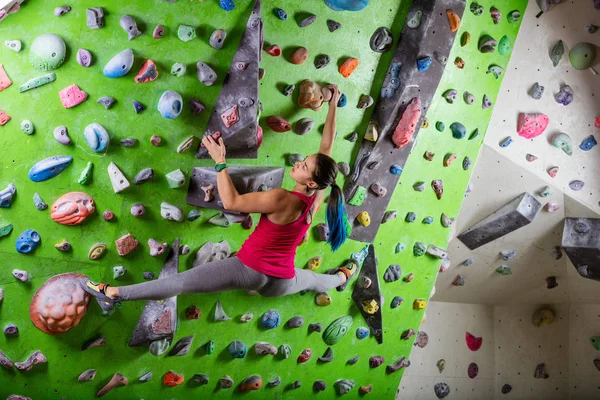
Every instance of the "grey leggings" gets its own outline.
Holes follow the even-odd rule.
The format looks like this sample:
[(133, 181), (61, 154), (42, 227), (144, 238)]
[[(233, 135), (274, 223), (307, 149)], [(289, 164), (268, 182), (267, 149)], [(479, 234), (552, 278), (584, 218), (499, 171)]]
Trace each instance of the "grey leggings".
[(265, 297), (276, 297), (295, 293), (305, 290), (316, 292), (325, 292), (343, 284), (340, 275), (317, 274), (312, 271), (303, 269), (295, 269), (296, 277), (289, 279), (276, 278), (258, 272), (246, 266), (236, 256), (204, 264), (170, 277), (132, 285), (118, 287), (119, 295), (115, 300), (121, 301), (136, 300), (160, 300), (182, 294), (205, 293), (214, 293), (231, 290), (253, 290)]

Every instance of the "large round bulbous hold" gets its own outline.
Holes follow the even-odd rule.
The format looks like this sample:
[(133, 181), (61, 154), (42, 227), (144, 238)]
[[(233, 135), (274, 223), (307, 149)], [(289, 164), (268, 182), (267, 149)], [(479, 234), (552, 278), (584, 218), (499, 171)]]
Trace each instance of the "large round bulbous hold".
[(158, 110), (163, 117), (169, 119), (173, 119), (177, 118), (180, 114), (182, 110), (182, 105), (183, 101), (181, 96), (178, 92), (171, 90), (166, 90), (162, 95), (158, 103)]
[(40, 287), (32, 298), (29, 311), (30, 317), (34, 325), (43, 332), (54, 335), (64, 333), (76, 326), (87, 312), (91, 296), (82, 289), (79, 282), (82, 278), (88, 278), (84, 275), (75, 273), (64, 273), (51, 278)]
[(42, 34), (35, 39), (31, 45), (29, 57), (31, 65), (35, 68), (42, 71), (51, 71), (56, 69), (61, 66), (65, 59), (66, 53), (66, 44), (60, 36), (53, 34)]
[(571, 64), (575, 69), (580, 70), (584, 70), (589, 68), (593, 66), (595, 62), (596, 58), (596, 48), (593, 44), (584, 42), (580, 42), (571, 49), (569, 53), (569, 59)]
[(134, 59), (133, 49), (128, 48), (119, 53), (112, 57), (109, 61), (105, 66), (103, 70), (104, 75), (109, 78), (117, 78), (125, 75), (129, 72), (132, 67)]

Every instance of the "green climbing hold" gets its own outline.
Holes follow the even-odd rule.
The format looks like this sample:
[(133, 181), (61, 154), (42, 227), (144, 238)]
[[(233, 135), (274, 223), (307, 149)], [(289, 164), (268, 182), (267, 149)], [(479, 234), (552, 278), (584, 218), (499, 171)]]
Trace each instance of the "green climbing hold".
[(471, 39), (471, 36), (469, 32), (466, 31), (462, 34), (461, 39), (461, 47), (463, 47), (470, 43)]
[(235, 358), (244, 358), (247, 352), (247, 347), (242, 341), (236, 340), (232, 342), (231, 342), (229, 346), (228, 347), (228, 351), (231, 356)]
[(590, 337), (590, 341), (592, 345), (596, 350), (600, 351), (600, 336), (592, 336), (594, 337)]
[(31, 65), (35, 68), (42, 71), (51, 71), (57, 69), (64, 61), (66, 54), (66, 44), (60, 36), (53, 34), (42, 34), (33, 41), (30, 49), (29, 56)]
[(504, 69), (501, 67), (497, 65), (490, 65), (488, 68), (487, 74), (491, 74), (490, 73), (497, 79), (499, 79), (502, 74), (504, 73)]
[(417, 10), (407, 21), (407, 26), (410, 28), (414, 29), (419, 27), (422, 19), (423, 13), (421, 10)]
[(413, 252), (414, 256), (419, 257), (424, 255), (427, 249), (427, 247), (424, 243), (420, 242), (416, 242), (413, 247)]
[(290, 357), (292, 349), (291, 348), (288, 344), (282, 344), (279, 348), (279, 353), (283, 359), (286, 359)]
[(168, 338), (164, 338), (162, 339), (154, 340), (154, 341), (150, 343), (149, 348), (150, 352), (155, 356), (159, 356), (163, 354), (167, 351), (171, 344), (171, 340)]
[(0, 238), (9, 235), (13, 228), (13, 225), (9, 223), (9, 224), (2, 226), (0, 226)]
[(508, 55), (512, 52), (512, 47), (509, 39), (507, 35), (504, 35), (500, 40), (498, 44), (498, 51), (500, 55)]
[(180, 25), (177, 32), (179, 39), (185, 42), (189, 41), (195, 38), (196, 38), (196, 33), (194, 28), (190, 26), (186, 25)]
[(479, 135), (479, 131), (477, 127), (471, 134), (472, 135), (470, 135), (468, 140), (472, 140), (478, 137)]
[(450, 129), (452, 132), (453, 137), (456, 139), (461, 139), (465, 137), (466, 135), (466, 128), (462, 124), (458, 122), (455, 122), (450, 125)]
[(569, 60), (574, 69), (580, 70), (584, 70), (589, 68), (593, 66), (595, 62), (596, 56), (596, 48), (593, 44), (584, 42), (580, 42), (575, 45), (569, 52)]
[(511, 275), (512, 275), (512, 271), (510, 266), (504, 264), (498, 267), (497, 267), (495, 271), (499, 274), (504, 276)]
[(441, 121), (437, 121), (436, 124), (436, 128), (439, 132), (443, 132), (445, 130), (445, 126), (443, 122)]
[(509, 12), (507, 16), (507, 19), (509, 23), (513, 24), (519, 21), (521, 17), (521, 15), (520, 11), (516, 10), (512, 10), (514, 11)]
[(212, 340), (211, 340), (207, 342), (205, 346), (205, 353), (208, 355), (212, 355), (215, 351), (215, 342)]
[(93, 167), (93, 163), (89, 160), (85, 168), (82, 172), (78, 180), (78, 184), (85, 185), (89, 182), (92, 175)]
[(350, 329), (352, 325), (353, 321), (352, 316), (344, 316), (337, 319), (330, 324), (323, 333), (322, 337), (325, 343), (330, 346), (335, 344), (339, 342), (346, 334)]
[(362, 186), (358, 186), (349, 200), (348, 203), (349, 204), (353, 206), (361, 206), (363, 203), (365, 199), (367, 193), (367, 189), (366, 188)]
[(335, 381), (334, 386), (339, 396), (344, 395), (348, 393), (354, 388), (355, 384), (353, 380), (340, 379), (340, 380)]
[(565, 52), (564, 45), (562, 41), (563, 40), (559, 40), (553, 47), (550, 54), (550, 57), (552, 61), (554, 67), (556, 67), (559, 63)]

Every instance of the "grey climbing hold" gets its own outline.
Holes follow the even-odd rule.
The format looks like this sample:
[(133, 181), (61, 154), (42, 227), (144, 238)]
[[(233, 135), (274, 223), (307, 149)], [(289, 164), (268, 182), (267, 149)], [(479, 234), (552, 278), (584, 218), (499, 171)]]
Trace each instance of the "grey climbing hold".
[(465, 158), (463, 160), (462, 166), (465, 171), (469, 170), (470, 167), (472, 163), (470, 158), (467, 156), (465, 156)]
[(386, 223), (396, 218), (397, 218), (398, 214), (397, 211), (393, 210), (391, 211), (386, 211), (382, 219), (382, 223)]
[(65, 145), (69, 145), (72, 143), (70, 138), (68, 134), (68, 130), (66, 126), (59, 126), (54, 129), (53, 135), (54, 133), (54, 138), (60, 143)]
[(153, 374), (152, 371), (149, 371), (139, 378), (139, 381), (143, 383), (149, 382), (152, 378)]
[(423, 14), (423, 11), (419, 10), (415, 10), (407, 19), (407, 26), (410, 28), (415, 29), (419, 27), (420, 26)]
[(406, 245), (402, 243), (398, 242), (395, 248), (395, 253), (399, 253), (403, 251), (406, 247)]
[(338, 165), (338, 169), (340, 173), (344, 176), (348, 176), (350, 173), (350, 167), (348, 163), (346, 162), (339, 162)]
[(278, 375), (276, 378), (268, 382), (267, 385), (269, 387), (275, 387), (280, 385), (281, 381), (280, 377)]
[(171, 356), (180, 356), (188, 354), (189, 351), (195, 335), (191, 335), (189, 336), (183, 337), (183, 338), (179, 340), (169, 352), (168, 355)]
[(220, 322), (230, 320), (232, 319), (226, 314), (220, 301), (218, 299), (215, 307), (214, 320), (216, 322)]
[(356, 142), (356, 141), (358, 138), (358, 132), (355, 131), (345, 138), (350, 142)]
[(500, 250), (500, 255), (504, 261), (507, 261), (512, 259), (516, 257), (517, 254), (515, 250), (502, 250), (501, 252)]
[(25, 282), (29, 281), (30, 276), (28, 272), (24, 270), (14, 269), (12, 271), (12, 275), (17, 279), (23, 282)]
[(446, 228), (448, 228), (452, 226), (455, 220), (454, 218), (449, 217), (444, 213), (442, 213), (441, 216), (441, 221), (442, 225)]
[(291, 95), (295, 89), (295, 85), (291, 84), (292, 85), (288, 85), (284, 88), (283, 93), (286, 97)]
[(396, 281), (400, 278), (402, 274), (400, 265), (395, 264), (391, 264), (386, 270), (384, 276), (384, 280), (387, 282), (392, 282)]
[(211, 86), (215, 83), (217, 79), (217, 75), (215, 71), (207, 64), (201, 61), (199, 61), (196, 66), (197, 66), (197, 72), (198, 80), (207, 86)]
[(484, 110), (489, 108), (492, 107), (492, 103), (488, 96), (484, 94), (482, 101), (482, 109), (484, 109)]
[(57, 17), (63, 16), (65, 14), (71, 11), (71, 7), (67, 5), (63, 5), (65, 6), (59, 6), (54, 9), (54, 15)]
[(298, 26), (302, 28), (306, 27), (312, 24), (316, 20), (317, 16), (315, 15), (311, 15), (301, 20), (298, 24)]
[(562, 85), (559, 91), (555, 96), (555, 100), (556, 102), (565, 106), (569, 105), (573, 100), (574, 94), (573, 90), (572, 89), (569, 85)]
[(408, 212), (405, 218), (405, 221), (411, 223), (415, 221), (416, 219), (416, 214), (413, 212)]
[(177, 32), (178, 38), (184, 42), (187, 42), (196, 38), (196, 33), (195, 29), (191, 26), (185, 25), (180, 25)]
[(370, 44), (371, 50), (378, 53), (382, 53), (386, 52), (390, 50), (393, 43), (393, 38), (392, 33), (390, 29), (386, 27), (379, 27), (373, 34), (370, 40)]
[(91, 8), (86, 8), (86, 24), (89, 28), (94, 29), (101, 29), (104, 25), (104, 12), (102, 7), (95, 7)]
[(187, 69), (185, 64), (177, 62), (172, 65), (170, 72), (170, 74), (177, 77), (181, 77), (185, 75)]
[(317, 393), (318, 392), (326, 390), (327, 384), (323, 381), (318, 380), (314, 382), (313, 387), (313, 391)]
[(425, 182), (421, 182), (423, 181), (419, 182), (418, 182), (413, 185), (413, 188), (415, 191), (422, 192), (425, 190), (425, 186), (426, 186)]
[(450, 392), (450, 388), (448, 384), (441, 382), (443, 383), (436, 383), (434, 386), (434, 392), (436, 396), (440, 399), (444, 398), (448, 396)]
[(369, 95), (362, 95), (359, 100), (357, 107), (357, 108), (361, 109), (365, 109), (370, 107), (374, 102), (373, 98)]
[(327, 20), (327, 25), (330, 32), (333, 32), (341, 28), (341, 24), (338, 22), (331, 20)]
[(352, 365), (356, 364), (358, 362), (359, 356), (360, 355), (357, 355), (353, 357), (347, 361), (347, 364)]
[(546, 372), (545, 365), (546, 364), (542, 363), (537, 365), (534, 374), (534, 378), (539, 379), (545, 379), (549, 378), (549, 374)]
[(479, 131), (477, 127), (471, 134), (468, 139), (468, 140), (472, 140), (478, 137), (479, 135)]
[(78, 382), (83, 382), (90, 381), (94, 380), (95, 376), (96, 376), (97, 370), (93, 369), (88, 369), (79, 375), (78, 379)]
[(463, 262), (464, 267), (465, 266), (469, 266), (473, 264), (473, 258), (469, 258), (467, 259)]
[(116, 279), (124, 275), (127, 271), (127, 269), (123, 266), (117, 266), (113, 267), (113, 278)]
[(529, 95), (530, 93), (531, 97), (537, 100), (541, 99), (545, 89), (545, 87), (540, 85), (537, 81), (536, 81), (530, 90)]
[(313, 323), (309, 324), (309, 331), (312, 332), (321, 332), (322, 330), (322, 324), (320, 323)]
[(337, 380), (334, 384), (334, 388), (335, 388), (338, 395), (344, 395), (348, 393), (353, 389), (355, 384), (354, 381), (345, 379), (339, 379), (341, 380)]
[(593, 135), (589, 136), (583, 140), (579, 147), (580, 149), (584, 151), (588, 151), (592, 149), (596, 144), (597, 146), (597, 141)]
[(103, 96), (105, 97), (102, 97), (97, 100), (97, 103), (103, 105), (106, 109), (110, 109), (115, 102), (116, 101), (113, 97), (107, 96)]
[(215, 49), (219, 50), (223, 47), (225, 38), (226, 38), (227, 34), (224, 30), (220, 29), (218, 29), (213, 32), (210, 37), (209, 42), (211, 46)]
[(332, 349), (329, 346), (323, 355), (323, 356), (318, 358), (318, 362), (323, 363), (328, 363), (334, 360), (334, 356)]
[(315, 57), (315, 61), (314, 64), (317, 69), (320, 69), (326, 67), (330, 62), (330, 58), (328, 55), (322, 54)]
[(201, 215), (201, 211), (197, 209), (191, 209), (187, 216), (187, 220), (191, 222), (192, 222), (198, 219)]
[(419, 257), (424, 255), (427, 249), (427, 246), (422, 242), (416, 242), (413, 247), (413, 254), (415, 257)]
[(47, 209), (49, 207), (48, 206), (39, 195), (38, 193), (34, 193), (33, 200), (35, 206), (38, 210), (43, 211)]
[(489, 35), (482, 35), (479, 40), (478, 44), (478, 48), (481, 53), (491, 53), (496, 51), (496, 47), (498, 46), (498, 42), (492, 37)]
[(563, 44), (562, 40), (558, 40), (558, 41), (553, 47), (550, 54), (550, 57), (554, 67), (556, 67), (559, 63), (563, 56), (565, 52), (564, 44)]
[(14, 197), (16, 193), (16, 188), (14, 184), (10, 183), (4, 190), (0, 191), (0, 207), (3, 208), (9, 208), (11, 205), (14, 199)]
[(458, 93), (457, 90), (453, 89), (450, 89), (443, 93), (443, 96), (447, 102), (447, 103), (452, 104), (453, 104), (456, 99)]
[(140, 35), (142, 33), (138, 30), (137, 25), (134, 19), (129, 15), (123, 15), (120, 19), (120, 24), (121, 28), (125, 30), (127, 32), (128, 36), (128, 40), (131, 40)]
[(291, 328), (297, 328), (301, 327), (304, 323), (304, 321), (303, 317), (299, 316), (295, 316), (286, 322), (286, 327)]
[(464, 100), (466, 104), (472, 105), (475, 101), (475, 96), (467, 91), (465, 91), (463, 95), (463, 100)]
[(141, 184), (153, 179), (154, 175), (154, 172), (152, 168), (144, 168), (135, 176), (134, 180), (134, 184)]

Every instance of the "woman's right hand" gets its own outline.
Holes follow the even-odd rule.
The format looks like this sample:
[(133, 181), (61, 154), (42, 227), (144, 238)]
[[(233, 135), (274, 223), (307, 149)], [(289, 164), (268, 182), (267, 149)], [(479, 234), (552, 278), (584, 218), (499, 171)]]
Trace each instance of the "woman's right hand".
[(341, 93), (337, 85), (333, 84), (332, 84), (328, 86), (332, 93), (332, 96), (329, 102), (330, 108), (333, 104), (336, 108), (341, 95)]

